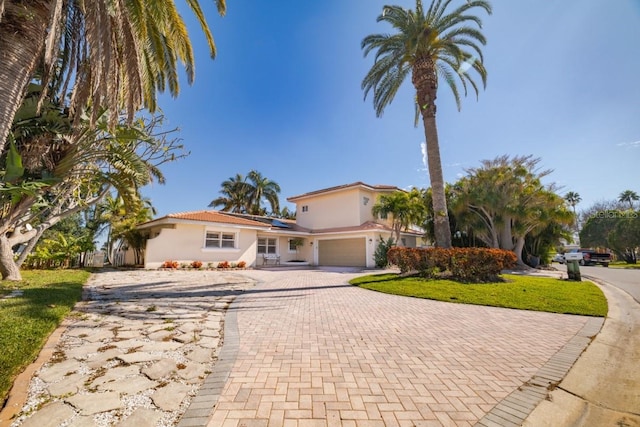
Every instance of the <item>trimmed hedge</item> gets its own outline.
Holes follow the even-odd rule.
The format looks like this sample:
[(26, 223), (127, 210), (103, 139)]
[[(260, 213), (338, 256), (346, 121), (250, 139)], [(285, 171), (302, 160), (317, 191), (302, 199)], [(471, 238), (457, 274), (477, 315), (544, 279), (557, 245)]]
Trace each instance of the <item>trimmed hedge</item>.
[(435, 248), (418, 248), (392, 247), (387, 254), (389, 263), (395, 265), (404, 273), (415, 271), (426, 277), (435, 277), (444, 272), (448, 271), (456, 280), (464, 282), (483, 282), (495, 280), (503, 269), (511, 268), (516, 265), (517, 258), (513, 252), (499, 249), (475, 248), (453, 248), (449, 249)]

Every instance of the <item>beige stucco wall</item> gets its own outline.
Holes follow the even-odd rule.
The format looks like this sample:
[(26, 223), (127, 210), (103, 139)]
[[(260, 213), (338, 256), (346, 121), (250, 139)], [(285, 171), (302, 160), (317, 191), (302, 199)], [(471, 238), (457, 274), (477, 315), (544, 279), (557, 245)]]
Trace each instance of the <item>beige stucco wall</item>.
[[(354, 226), (360, 225), (360, 194), (359, 189), (355, 188), (339, 192), (318, 195), (313, 197), (306, 198), (297, 202), (296, 207), (296, 223), (303, 227), (313, 229), (319, 229)], [(308, 206), (308, 211), (303, 213), (303, 206)]]
[[(163, 228), (157, 236), (148, 240), (146, 245), (145, 268), (159, 268), (164, 261), (171, 260), (181, 263), (190, 263), (197, 260), (203, 262), (205, 266), (209, 262), (217, 263), (223, 261), (234, 262), (245, 261), (248, 266), (254, 266), (256, 259), (256, 230), (227, 227), (218, 227), (189, 224), (177, 224), (175, 229)], [(217, 231), (236, 234), (236, 249), (219, 248), (205, 248), (205, 230)]]
[[(329, 228), (358, 226), (368, 221), (374, 221), (391, 225), (391, 217), (387, 220), (380, 220), (372, 215), (371, 210), (381, 194), (388, 194), (384, 192), (374, 191), (359, 187), (309, 197), (297, 202), (296, 207), (296, 223), (303, 227), (316, 230)], [(302, 206), (308, 206), (308, 212), (303, 212)]]
[(377, 201), (379, 193), (371, 191), (364, 189), (359, 189), (359, 205), (360, 225), (368, 221), (374, 221), (381, 222), (376, 218), (374, 218), (371, 212), (372, 207)]

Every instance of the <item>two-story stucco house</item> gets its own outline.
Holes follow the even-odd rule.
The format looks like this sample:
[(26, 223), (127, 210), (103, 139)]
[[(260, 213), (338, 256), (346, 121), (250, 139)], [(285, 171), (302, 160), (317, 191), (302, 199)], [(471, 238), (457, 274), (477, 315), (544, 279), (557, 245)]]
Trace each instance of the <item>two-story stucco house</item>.
[[(259, 267), (266, 263), (297, 264), (303, 261), (311, 265), (374, 267), (374, 252), (380, 240), (390, 238), (392, 231), (389, 219), (374, 218), (370, 210), (380, 195), (400, 190), (396, 186), (373, 185), (357, 182), (298, 195), (287, 199), (296, 205), (296, 221), (216, 211), (200, 211), (171, 214), (140, 225), (139, 229), (147, 232), (148, 238), (145, 253), (145, 268), (159, 268), (164, 261), (171, 260), (186, 263), (197, 260), (204, 263), (235, 262), (244, 261), (247, 266)], [(421, 238), (421, 232), (407, 231), (401, 235), (400, 246), (416, 247)]]

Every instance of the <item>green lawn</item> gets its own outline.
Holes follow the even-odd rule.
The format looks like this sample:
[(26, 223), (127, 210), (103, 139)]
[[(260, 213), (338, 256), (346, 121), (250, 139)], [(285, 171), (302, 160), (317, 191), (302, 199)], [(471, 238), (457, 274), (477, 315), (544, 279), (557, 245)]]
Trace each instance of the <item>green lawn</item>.
[(625, 262), (621, 262), (620, 261), (616, 262), (609, 263), (609, 267), (615, 268), (630, 269), (640, 269), (640, 263), (636, 264), (629, 264)]
[(0, 406), (4, 401), (16, 375), (34, 360), (48, 337), (81, 298), (83, 285), (91, 273), (81, 270), (22, 271), (23, 282), (0, 282), (0, 297), (5, 296), (13, 291), (22, 291), (22, 295), (0, 300)]
[(349, 283), (368, 289), (393, 294), (450, 302), (540, 311), (595, 316), (607, 316), (607, 302), (601, 290), (594, 284), (588, 281), (574, 282), (552, 278), (512, 275), (501, 276), (507, 281), (499, 283), (465, 284), (448, 280), (427, 280), (416, 276), (402, 277), (396, 274), (385, 274), (359, 277)]

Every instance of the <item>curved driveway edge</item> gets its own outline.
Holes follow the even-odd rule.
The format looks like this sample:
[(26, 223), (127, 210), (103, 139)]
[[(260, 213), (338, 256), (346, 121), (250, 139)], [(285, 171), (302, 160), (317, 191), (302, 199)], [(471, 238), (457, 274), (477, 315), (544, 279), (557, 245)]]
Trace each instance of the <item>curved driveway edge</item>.
[[(590, 318), (582, 329), (529, 380), (510, 394), (498, 404), (475, 425), (482, 427), (512, 427), (521, 426), (539, 404), (548, 398), (549, 394), (566, 375), (600, 330), (604, 322), (603, 318)], [(541, 425), (534, 422), (534, 426)], [(555, 424), (556, 427), (562, 424)]]
[[(599, 326), (586, 317), (454, 304), (375, 293), (346, 284), (349, 279), (358, 275), (309, 270), (292, 272), (250, 271), (244, 273), (262, 282), (233, 303), (231, 307), (237, 318), (240, 341), (236, 360), (220, 393), (208, 393), (218, 398), (208, 426), (384, 426), (443, 425), (472, 426), (504, 399), (537, 374), (547, 375), (543, 368), (575, 335), (596, 333)], [(185, 413), (182, 426), (200, 425), (193, 416), (190, 422)]]
[(197, 394), (191, 401), (187, 409), (178, 423), (178, 427), (206, 426), (223, 390), (237, 357), (240, 342), (238, 329), (236, 308), (238, 299), (242, 297), (241, 294), (231, 303), (226, 312), (224, 320), (224, 336), (223, 345), (221, 349), (217, 360), (212, 371), (205, 379)]

